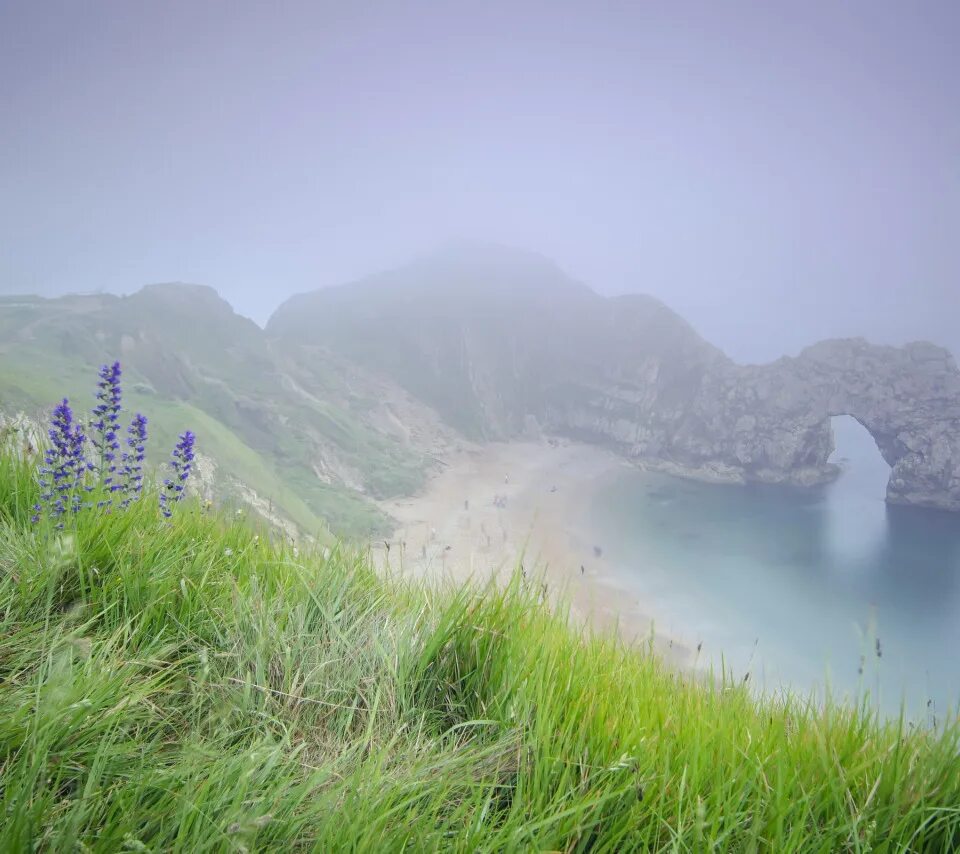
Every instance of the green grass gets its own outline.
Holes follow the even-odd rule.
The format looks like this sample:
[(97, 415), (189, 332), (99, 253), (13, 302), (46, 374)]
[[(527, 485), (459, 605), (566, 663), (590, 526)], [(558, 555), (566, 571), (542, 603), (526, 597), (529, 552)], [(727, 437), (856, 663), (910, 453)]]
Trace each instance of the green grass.
[(364, 554), (340, 548), (325, 554), (300, 554), (239, 522), (184, 504), (169, 524), (145, 500), (123, 515), (82, 515), (63, 532), (28, 522), (36, 492), (30, 467), (7, 452), (0, 464), (0, 851), (638, 851), (951, 851), (960, 846), (960, 760), (956, 722), (934, 731), (878, 721), (862, 709), (812, 707), (797, 699), (756, 701), (743, 686), (694, 680), (671, 671), (652, 655), (605, 636), (581, 637), (517, 578), (506, 590), (426, 589), (377, 577)]
[(83, 297), (46, 300), (34, 297), (0, 298), (0, 411), (11, 416), (19, 410), (42, 422), (56, 402), (68, 395), (78, 414), (92, 407), (98, 366), (120, 358), (124, 372), (124, 407), (130, 414), (138, 408), (149, 415), (151, 437), (149, 462), (159, 462), (185, 428), (197, 432), (198, 450), (216, 461), (215, 491), (220, 498), (236, 498), (246, 487), (307, 536), (326, 531), (363, 541), (384, 536), (392, 525), (375, 500), (413, 493), (423, 482), (430, 462), (421, 451), (401, 445), (378, 427), (374, 406), (377, 390), (366, 380), (333, 370), (326, 356), (316, 353), (277, 353), (266, 335), (202, 289), (149, 288), (131, 297)]

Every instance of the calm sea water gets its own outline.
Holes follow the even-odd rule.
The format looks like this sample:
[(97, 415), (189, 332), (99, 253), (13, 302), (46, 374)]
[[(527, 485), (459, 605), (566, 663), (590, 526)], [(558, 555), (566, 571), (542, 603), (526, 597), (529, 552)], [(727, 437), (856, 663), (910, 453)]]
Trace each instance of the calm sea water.
[(834, 458), (845, 471), (835, 483), (813, 490), (760, 486), (742, 487), (701, 484), (638, 471), (629, 472), (602, 492), (592, 510), (591, 527), (628, 587), (659, 616), (660, 627), (694, 645), (703, 641), (702, 662), (719, 666), (721, 661), (740, 678), (749, 670), (752, 682), (770, 691), (785, 686), (807, 693), (829, 686), (834, 695), (860, 697), (867, 693), (885, 712), (896, 713), (903, 700), (911, 717), (933, 719), (960, 704), (960, 516), (886, 505), (883, 499), (888, 469), (867, 431), (850, 418), (833, 419), (838, 448)]

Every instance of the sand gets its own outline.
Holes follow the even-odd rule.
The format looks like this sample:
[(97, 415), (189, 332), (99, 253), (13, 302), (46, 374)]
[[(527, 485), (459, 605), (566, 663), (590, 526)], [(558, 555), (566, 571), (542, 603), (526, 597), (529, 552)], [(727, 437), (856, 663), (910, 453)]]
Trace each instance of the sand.
[(656, 650), (675, 663), (685, 665), (691, 651), (671, 638), (652, 630), (657, 623), (649, 603), (639, 602), (621, 573), (608, 562), (590, 530), (589, 509), (596, 490), (623, 471), (630, 464), (599, 447), (554, 439), (466, 446), (444, 456), (442, 471), (431, 479), (420, 495), (381, 503), (398, 524), (390, 540), (373, 544), (373, 552), (378, 564), (394, 572), (424, 579), (485, 582), (492, 577), (502, 584), (518, 568), (553, 601), (563, 596), (571, 607), (571, 616), (581, 625), (607, 631), (615, 627), (628, 643), (648, 643), (652, 637)]

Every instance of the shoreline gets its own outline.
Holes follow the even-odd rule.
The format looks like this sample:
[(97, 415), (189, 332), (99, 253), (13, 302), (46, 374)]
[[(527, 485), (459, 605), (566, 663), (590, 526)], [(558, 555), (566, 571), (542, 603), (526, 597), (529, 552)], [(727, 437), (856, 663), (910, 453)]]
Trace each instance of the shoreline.
[(599, 489), (620, 473), (633, 468), (629, 462), (605, 449), (572, 441), (551, 438), (535, 441), (500, 442), (483, 445), (467, 444), (443, 458), (444, 466), (417, 495), (379, 502), (379, 506), (397, 522), (390, 539), (370, 544), (376, 566), (407, 577), (436, 581), (505, 583), (518, 565), (543, 585), (552, 602), (565, 598), (576, 625), (606, 631), (615, 628), (626, 643), (649, 642), (652, 633), (654, 650), (670, 663), (680, 667), (692, 666), (692, 650), (657, 629), (656, 614), (629, 589), (621, 572), (604, 556), (603, 545), (592, 538), (588, 519), (591, 504)]

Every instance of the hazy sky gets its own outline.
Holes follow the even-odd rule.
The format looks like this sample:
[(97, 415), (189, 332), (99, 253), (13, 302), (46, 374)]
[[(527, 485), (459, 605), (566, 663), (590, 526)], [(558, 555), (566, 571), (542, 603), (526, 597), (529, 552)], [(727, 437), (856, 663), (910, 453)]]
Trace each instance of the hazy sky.
[(0, 292), (131, 291), (148, 282), (178, 280), (211, 284), (243, 312), (262, 320), (284, 296), (390, 267), (452, 239), (499, 241), (538, 250), (601, 292), (646, 291), (661, 297), (737, 358), (768, 358), (827, 335), (862, 334), (888, 342), (923, 336), (960, 348), (960, 2), (541, 2), (184, 2), (0, 0)]

